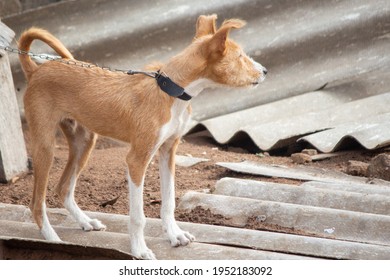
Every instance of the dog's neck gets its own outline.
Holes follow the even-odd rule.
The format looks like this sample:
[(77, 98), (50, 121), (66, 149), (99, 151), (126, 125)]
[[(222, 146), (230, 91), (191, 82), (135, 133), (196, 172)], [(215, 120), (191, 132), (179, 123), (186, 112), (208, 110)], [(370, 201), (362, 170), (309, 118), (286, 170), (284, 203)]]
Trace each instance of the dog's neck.
[(218, 86), (217, 83), (209, 79), (203, 77), (195, 72), (188, 71), (188, 68), (182, 71), (178, 70), (174, 71), (169, 70), (173, 68), (162, 68), (162, 72), (163, 72), (173, 81), (177, 84), (184, 88), (185, 92), (193, 98), (206, 89), (211, 88)]
[(164, 65), (160, 68), (161, 72), (165, 73), (173, 82), (184, 88), (186, 93), (192, 97), (196, 97), (200, 92), (207, 88), (214, 86), (217, 83), (215, 83), (208, 79), (204, 78), (204, 72), (207, 66), (207, 62), (200, 53), (199, 49), (200, 47), (198, 43), (192, 44), (183, 51), (177, 55), (173, 57)]
[(208, 88), (211, 88), (217, 86), (217, 84), (209, 79), (205, 78), (200, 78), (191, 82), (185, 87), (185, 91), (190, 95), (193, 97), (196, 97), (199, 93)]

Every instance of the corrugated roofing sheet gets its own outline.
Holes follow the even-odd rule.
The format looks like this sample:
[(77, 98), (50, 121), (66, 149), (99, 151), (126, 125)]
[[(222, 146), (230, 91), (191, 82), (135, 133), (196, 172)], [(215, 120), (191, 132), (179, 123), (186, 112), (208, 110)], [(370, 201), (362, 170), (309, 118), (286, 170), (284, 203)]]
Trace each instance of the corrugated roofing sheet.
[[(189, 211), (197, 207), (208, 209), (214, 214), (221, 215), (228, 219), (233, 225), (238, 227), (247, 225), (249, 223), (255, 224), (260, 229), (267, 229), (274, 231), (304, 235), (309, 235), (324, 238), (353, 242), (357, 245), (361, 243), (380, 245), (384, 251), (389, 252), (389, 231), (390, 227), (389, 204), (390, 196), (374, 192), (361, 194), (352, 191), (342, 190), (339, 186), (355, 186), (354, 182), (346, 180), (337, 184), (336, 188), (328, 189), (327, 185), (334, 185), (334, 183), (321, 181), (325, 188), (319, 188), (307, 183), (299, 186), (295, 185), (279, 184), (232, 178), (224, 178), (218, 181), (214, 193), (208, 194), (190, 191), (181, 198), (178, 208)], [(335, 254), (337, 250), (324, 247), (316, 252), (323, 256), (328, 253)], [(360, 184), (369, 189), (371, 184)], [(388, 186), (380, 186), (381, 188), (389, 190)], [(379, 184), (373, 186), (379, 189)]]
[[(390, 108), (389, 104), (390, 80), (390, 2), (386, 0), (365, 1), (361, 0), (341, 0), (319, 1), (299, 0), (285, 1), (277, 0), (191, 1), (169, 0), (165, 1), (85, 0), (87, 1), (67, 2), (3, 19), (18, 34), (32, 25), (46, 28), (62, 40), (79, 59), (124, 69), (136, 69), (150, 61), (165, 60), (178, 52), (190, 42), (194, 33), (194, 25), (199, 14), (218, 13), (220, 22), (226, 18), (237, 17), (245, 19), (248, 23), (243, 30), (232, 32), (232, 36), (239, 42), (254, 59), (262, 63), (270, 71), (267, 80), (255, 89), (223, 89), (207, 90), (193, 101), (194, 121), (191, 128), (205, 126), (219, 143), (226, 143), (243, 136), (251, 139), (262, 151), (289, 146), (302, 136), (311, 135), (302, 139), (322, 151), (337, 150), (344, 138), (354, 139), (369, 149), (390, 144), (390, 138), (388, 132)], [(16, 87), (22, 94), (25, 83), (16, 57), (11, 57)], [(33, 50), (45, 53), (46, 48), (36, 45)], [(371, 129), (357, 129), (356, 122), (360, 125)]]
[(366, 118), (363, 120), (358, 120), (337, 126), (335, 128), (321, 132), (315, 133), (298, 139), (298, 141), (305, 141), (310, 143), (322, 152), (330, 152), (336, 149), (345, 139), (352, 138), (367, 149), (373, 149), (382, 147), (390, 144), (390, 113), (385, 113)]

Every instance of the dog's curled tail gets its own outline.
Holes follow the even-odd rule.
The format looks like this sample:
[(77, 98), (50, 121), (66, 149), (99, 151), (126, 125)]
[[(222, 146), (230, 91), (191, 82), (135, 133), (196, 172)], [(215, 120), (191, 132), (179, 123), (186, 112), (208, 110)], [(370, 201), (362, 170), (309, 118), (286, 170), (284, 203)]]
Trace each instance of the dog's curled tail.
[[(63, 58), (68, 59), (73, 59), (72, 55), (66, 47), (55, 37), (47, 31), (42, 29), (33, 27), (22, 33), (19, 39), (18, 46), (20, 50), (28, 52), (33, 41), (37, 39), (49, 45), (59, 55)], [(29, 80), (33, 72), (37, 69), (38, 65), (32, 60), (30, 56), (22, 54), (20, 54), (19, 59), (26, 77), (28, 81)]]

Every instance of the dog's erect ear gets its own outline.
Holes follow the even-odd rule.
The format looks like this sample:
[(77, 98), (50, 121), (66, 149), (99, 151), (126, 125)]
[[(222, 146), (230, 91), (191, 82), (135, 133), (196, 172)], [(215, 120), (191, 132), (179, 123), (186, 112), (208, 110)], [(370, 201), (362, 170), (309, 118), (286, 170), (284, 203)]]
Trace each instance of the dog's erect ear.
[(216, 23), (217, 15), (215, 14), (211, 14), (213, 15), (206, 15), (208, 16), (203, 15), (199, 16), (199, 17), (196, 24), (196, 33), (195, 38), (198, 38), (207, 35), (212, 35), (216, 33)]
[(210, 44), (211, 50), (220, 54), (224, 54), (226, 49), (226, 44), (227, 38), (229, 34), (229, 31), (233, 28), (237, 29), (243, 27), (246, 23), (245, 21), (237, 19), (229, 19), (231, 20), (226, 20), (214, 35), (211, 39)]

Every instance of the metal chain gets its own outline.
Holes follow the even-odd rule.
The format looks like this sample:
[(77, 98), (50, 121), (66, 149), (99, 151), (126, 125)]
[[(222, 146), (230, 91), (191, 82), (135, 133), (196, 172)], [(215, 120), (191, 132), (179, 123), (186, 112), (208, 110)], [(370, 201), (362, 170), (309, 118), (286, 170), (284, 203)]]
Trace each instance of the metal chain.
[(106, 71), (115, 72), (119, 72), (130, 75), (141, 74), (147, 75), (147, 76), (155, 78), (157, 74), (156, 72), (149, 72), (129, 70), (113, 69), (109, 67), (99, 66), (95, 64), (88, 63), (75, 60), (63, 59), (62, 57), (53, 55), (43, 54), (36, 54), (29, 51), (25, 51), (7, 46), (0, 45), (0, 49), (2, 49), (9, 53), (13, 53), (21, 55), (26, 55), (31, 57), (40, 59), (44, 60), (53, 61), (59, 62), (64, 64), (76, 66), (84, 68), (94, 68), (96, 67)]
[(64, 59), (59, 56), (50, 55), (46, 54), (36, 54), (29, 51), (25, 51), (0, 44), (0, 48), (7, 52), (14, 53), (21, 55), (26, 55), (32, 57), (50, 61), (54, 61), (59, 62), (64, 64), (76, 66), (84, 68), (99, 68), (106, 71), (123, 73), (129, 75), (134, 75), (141, 74), (156, 79), (157, 83), (163, 91), (165, 91), (168, 95), (179, 98), (188, 102), (192, 97), (184, 91), (184, 89), (176, 84), (171, 80), (162, 72), (159, 71), (155, 72), (151, 72), (128, 70), (112, 69), (109, 67), (103, 67), (93, 64), (82, 62), (76, 60)]

